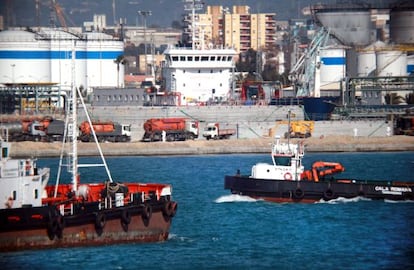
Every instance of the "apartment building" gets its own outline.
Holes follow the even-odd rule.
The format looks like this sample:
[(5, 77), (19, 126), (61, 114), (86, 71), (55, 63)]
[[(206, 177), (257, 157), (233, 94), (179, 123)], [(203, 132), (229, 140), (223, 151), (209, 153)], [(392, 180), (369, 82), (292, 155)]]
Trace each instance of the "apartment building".
[[(196, 14), (194, 23), (196, 27), (195, 39), (204, 43), (216, 46), (233, 47), (238, 52), (244, 52), (251, 48), (255, 50), (261, 50), (275, 43), (276, 33), (276, 28), (275, 13), (266, 13), (250, 14), (250, 6), (233, 6), (231, 10), (222, 6), (207, 6), (205, 14)], [(190, 15), (186, 18), (192, 19)]]

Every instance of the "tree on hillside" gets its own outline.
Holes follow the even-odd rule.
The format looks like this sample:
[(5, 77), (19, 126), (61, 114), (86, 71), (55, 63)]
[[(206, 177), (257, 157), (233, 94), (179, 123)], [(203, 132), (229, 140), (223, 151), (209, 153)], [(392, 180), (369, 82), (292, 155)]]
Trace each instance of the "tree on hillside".
[(237, 71), (242, 72), (255, 72), (256, 70), (256, 57), (257, 53), (254, 49), (250, 48), (249, 50), (244, 53), (240, 53), (239, 57), (239, 61), (236, 63), (236, 67)]

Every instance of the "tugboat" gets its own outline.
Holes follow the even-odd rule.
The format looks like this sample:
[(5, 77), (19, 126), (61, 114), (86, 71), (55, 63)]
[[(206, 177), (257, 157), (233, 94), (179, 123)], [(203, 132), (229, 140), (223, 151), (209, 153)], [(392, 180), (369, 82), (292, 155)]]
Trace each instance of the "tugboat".
[(313, 164), (311, 169), (305, 171), (302, 161), (304, 154), (304, 147), (302, 143), (295, 144), (290, 142), (284, 143), (280, 142), (280, 137), (276, 137), (276, 142), (272, 144), (271, 156), (273, 164), (259, 163), (253, 166), (251, 171), (251, 175), (240, 175), (239, 170), (235, 175), (229, 176), (225, 176), (224, 184), (224, 188), (229, 190), (234, 194), (244, 195), (257, 199), (262, 199), (266, 201), (279, 202), (296, 202), (311, 203), (321, 201), (328, 201), (339, 198), (353, 198), (358, 196), (375, 200), (414, 200), (414, 182), (372, 181), (334, 178), (333, 175), (345, 171), (344, 167), (339, 163), (318, 161)]
[[(70, 184), (62, 184), (57, 181), (55, 185), (48, 185), (50, 168), (37, 168), (35, 159), (11, 159), (10, 154), (11, 143), (1, 140), (0, 179), (0, 252), (33, 249), (101, 245), (121, 243), (154, 242), (167, 240), (171, 223), (177, 209), (177, 203), (172, 200), (172, 188), (170, 184), (152, 183), (123, 183), (113, 181), (110, 173), (98, 143), (97, 143), (103, 164), (89, 164), (93, 166), (104, 166), (107, 172), (109, 180), (90, 179), (81, 184), (78, 167), (87, 167), (87, 164), (78, 164), (76, 132), (72, 127), (76, 127), (76, 103), (78, 105), (77, 92), (81, 103), (85, 107), (79, 91), (71, 90), (71, 102), (66, 108), (74, 108), (67, 118), (66, 134), (71, 147), (66, 147), (64, 142), (58, 173), (58, 180), (60, 175), (60, 168), (66, 166), (72, 177)], [(68, 154), (67, 165), (62, 162), (63, 150), (69, 149)], [(90, 119), (86, 111), (90, 125)]]

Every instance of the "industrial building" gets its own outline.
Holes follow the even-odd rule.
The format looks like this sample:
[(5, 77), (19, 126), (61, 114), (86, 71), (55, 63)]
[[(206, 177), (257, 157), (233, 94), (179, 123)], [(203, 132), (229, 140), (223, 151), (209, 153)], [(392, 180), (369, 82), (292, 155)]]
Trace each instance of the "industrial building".
[(388, 95), (400, 96), (402, 101), (409, 95), (414, 95), (413, 69), (414, 41), (414, 5), (401, 2), (395, 6), (379, 7), (366, 6), (353, 4), (335, 5), (318, 5), (312, 8), (312, 14), (315, 22), (322, 30), (314, 35), (314, 38), (305, 51), (302, 65), (300, 69), (300, 59), (290, 71), (295, 77), (299, 95), (309, 95), (318, 97), (331, 96), (340, 96), (342, 100), (341, 104), (346, 106), (365, 105), (382, 105), (389, 104)]

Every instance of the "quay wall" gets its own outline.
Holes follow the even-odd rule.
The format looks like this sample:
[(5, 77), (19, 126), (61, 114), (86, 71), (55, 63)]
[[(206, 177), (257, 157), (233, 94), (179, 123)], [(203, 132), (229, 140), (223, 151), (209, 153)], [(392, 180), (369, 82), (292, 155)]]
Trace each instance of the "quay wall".
[[(302, 106), (222, 106), (198, 106), (176, 107), (140, 107), (126, 106), (104, 107), (102, 106), (88, 107), (88, 111), (92, 119), (104, 121), (109, 120), (127, 124), (131, 124), (132, 141), (140, 141), (144, 133), (143, 125), (146, 120), (152, 118), (177, 117), (184, 117), (200, 121), (200, 133), (207, 123), (214, 122), (220, 123), (223, 128), (233, 128), (237, 129), (237, 135), (230, 139), (247, 139), (267, 137), (277, 135), (283, 136), (287, 129), (287, 124), (281, 124), (277, 122), (278, 120), (287, 121), (289, 110), (291, 113), (291, 120), (304, 120), (304, 114)], [(335, 120), (333, 121), (316, 121), (312, 136), (316, 137), (337, 135), (369, 137), (374, 136), (387, 136), (387, 126), (390, 125), (383, 120)], [(84, 119), (84, 112), (79, 109), (79, 118)], [(199, 140), (205, 140), (200, 135)]]

